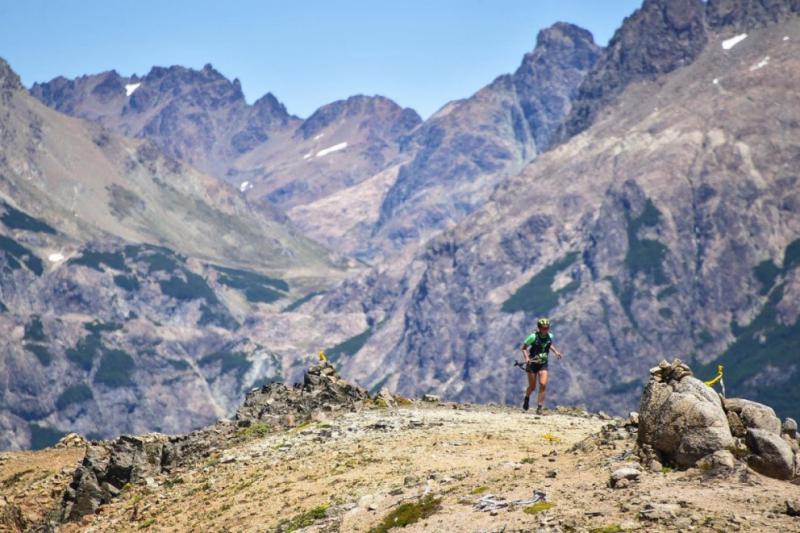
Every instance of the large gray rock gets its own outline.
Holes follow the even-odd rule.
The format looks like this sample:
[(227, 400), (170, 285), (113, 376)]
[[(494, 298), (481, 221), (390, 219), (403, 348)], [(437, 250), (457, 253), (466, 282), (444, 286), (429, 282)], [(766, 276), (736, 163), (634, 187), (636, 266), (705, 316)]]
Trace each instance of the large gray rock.
[(792, 418), (786, 418), (783, 423), (781, 429), (781, 433), (788, 435), (792, 439), (796, 439), (798, 426), (796, 421)]
[(774, 478), (787, 480), (792, 478), (795, 473), (794, 454), (790, 446), (779, 435), (763, 429), (747, 429), (746, 444), (754, 454), (748, 458), (748, 465), (761, 474)]
[(733, 412), (737, 414), (745, 428), (759, 429), (771, 432), (777, 435), (781, 434), (781, 422), (771, 407), (749, 400), (737, 398), (728, 398), (724, 400), (724, 407), (726, 411)]
[[(655, 369), (641, 399), (638, 439), (639, 446), (650, 445), (664, 458), (680, 466), (692, 466), (700, 459), (719, 450), (724, 450), (732, 446), (734, 442), (718, 395), (701, 381), (685, 374), (678, 380), (661, 381), (663, 376), (675, 374), (662, 368), (660, 372)], [(670, 367), (677, 368), (681, 361), (676, 360)]]

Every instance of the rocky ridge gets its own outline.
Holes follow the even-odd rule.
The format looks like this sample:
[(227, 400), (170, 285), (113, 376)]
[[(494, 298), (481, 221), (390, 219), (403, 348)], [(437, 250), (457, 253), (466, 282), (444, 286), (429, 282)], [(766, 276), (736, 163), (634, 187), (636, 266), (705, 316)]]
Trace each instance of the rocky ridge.
[[(234, 521), (241, 530), (369, 531), (404, 524), (411, 531), (615, 530), (786, 531), (796, 528), (800, 486), (763, 476), (732, 455), (683, 466), (640, 459), (653, 394), (643, 395), (642, 411), (621, 419), (564, 407), (540, 416), (496, 406), (441, 404), (434, 398), (410, 401), (385, 392), (375, 398), (341, 380), (328, 364), (311, 367), (303, 383), (292, 387), (274, 384), (252, 391), (235, 418), (184, 436), (146, 435), (89, 443), (74, 473), (66, 477), (81, 448), (63, 447), (45, 451), (0, 454), (0, 477), (5, 491), (0, 508), (0, 524), (13, 531), (59, 529), (64, 531), (217, 528)], [(672, 387), (693, 379), (688, 368), (678, 361), (653, 368), (650, 384), (657, 387)], [(671, 424), (664, 437), (679, 441), (694, 425), (689, 418), (682, 424)], [(697, 396), (685, 406), (691, 412), (693, 402), (705, 401)], [(80, 446), (79, 437), (64, 440)]]

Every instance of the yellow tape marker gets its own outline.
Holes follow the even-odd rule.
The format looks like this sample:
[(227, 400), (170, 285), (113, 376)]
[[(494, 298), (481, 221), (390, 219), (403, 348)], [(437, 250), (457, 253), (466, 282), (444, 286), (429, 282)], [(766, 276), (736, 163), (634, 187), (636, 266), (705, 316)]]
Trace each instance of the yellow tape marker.
[(724, 370), (723, 364), (719, 364), (721, 365), (718, 365), (718, 373), (716, 377), (711, 380), (705, 382), (706, 385), (711, 386), (712, 386), (721, 380), (723, 376)]
[(328, 359), (324, 351), (321, 351), (318, 353), (319, 361), (323, 362), (327, 362), (328, 360)]

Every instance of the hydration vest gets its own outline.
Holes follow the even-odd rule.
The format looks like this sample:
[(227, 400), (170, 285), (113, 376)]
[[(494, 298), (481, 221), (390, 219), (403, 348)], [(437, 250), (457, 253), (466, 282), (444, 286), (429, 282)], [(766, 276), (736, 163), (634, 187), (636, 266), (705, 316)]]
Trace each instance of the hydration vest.
[(546, 337), (542, 338), (537, 331), (535, 334), (534, 332), (535, 340), (529, 345), (529, 353), (533, 361), (536, 362), (546, 363), (548, 359), (550, 347), (552, 343), (552, 335), (548, 332)]

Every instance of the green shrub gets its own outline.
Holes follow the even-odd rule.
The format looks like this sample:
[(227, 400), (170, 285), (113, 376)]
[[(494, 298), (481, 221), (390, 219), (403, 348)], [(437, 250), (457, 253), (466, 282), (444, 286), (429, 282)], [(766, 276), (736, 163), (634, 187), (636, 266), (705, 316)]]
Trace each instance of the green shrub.
[(123, 328), (123, 325), (118, 323), (113, 322), (105, 323), (99, 320), (95, 320), (91, 322), (84, 323), (84, 329), (88, 331), (93, 334), (98, 335), (102, 332), (111, 332), (119, 330)]
[(344, 355), (351, 356), (358, 352), (366, 343), (374, 331), (369, 327), (367, 330), (342, 342), (327, 350), (325, 352), (329, 360), (333, 362), (335, 361)]
[(52, 363), (53, 357), (49, 350), (47, 346), (39, 344), (25, 343), (24, 348), (37, 357), (40, 363), (44, 366), (48, 366)]
[(6, 252), (8, 262), (11, 268), (15, 270), (20, 268), (19, 260), (25, 264), (29, 270), (38, 276), (41, 276), (44, 270), (42, 261), (31, 251), (14, 240), (8, 237), (0, 235), (0, 251)]
[(11, 229), (18, 229), (36, 232), (52, 234), (56, 233), (55, 229), (49, 225), (16, 209), (3, 201), (0, 202), (5, 211), (0, 217), (4, 225)]
[(100, 365), (95, 375), (94, 380), (95, 383), (100, 383), (113, 388), (132, 386), (134, 384), (130, 376), (136, 367), (133, 359), (127, 352), (114, 349), (105, 351), (101, 359)]
[(190, 271), (182, 271), (186, 279), (184, 280), (179, 277), (173, 277), (168, 280), (159, 281), (162, 293), (179, 300), (186, 300), (203, 299), (210, 304), (214, 304), (218, 301), (213, 291), (202, 277)]
[(781, 271), (771, 260), (764, 260), (756, 266), (753, 270), (754, 275), (761, 285), (760, 294), (766, 295), (774, 285), (775, 280)]
[(394, 528), (398, 528), (413, 524), (422, 519), (430, 517), (441, 509), (441, 498), (435, 498), (430, 494), (415, 502), (411, 502), (403, 503), (387, 515), (379, 525), (371, 529), (369, 533), (385, 533)]
[(85, 384), (82, 383), (77, 385), (73, 385), (65, 389), (58, 398), (56, 402), (56, 406), (58, 410), (62, 410), (71, 404), (82, 403), (93, 399), (93, 394), (91, 389)]
[(502, 304), (501, 310), (506, 313), (512, 313), (520, 311), (524, 311), (539, 315), (547, 314), (552, 309), (558, 305), (559, 297), (573, 292), (579, 288), (579, 282), (575, 280), (557, 291), (552, 291), (552, 284), (559, 272), (569, 267), (574, 263), (578, 256), (578, 252), (570, 252), (562, 259), (544, 268), (529, 281), (520, 288)]
[(790, 243), (785, 250), (783, 268), (784, 274), (790, 270), (794, 267), (800, 264), (800, 238)]
[(140, 286), (139, 281), (136, 276), (116, 275), (113, 278), (113, 280), (116, 285), (124, 290), (131, 292), (139, 290)]
[(225, 374), (232, 371), (236, 371), (240, 379), (251, 367), (252, 363), (247, 359), (244, 353), (221, 350), (207, 355), (201, 358), (199, 362), (200, 366), (208, 366), (218, 362), (221, 364), (221, 373)]
[(80, 265), (88, 267), (104, 273), (103, 264), (115, 270), (128, 272), (129, 270), (125, 262), (125, 258), (121, 252), (105, 252), (92, 250), (88, 249), (83, 251), (81, 256), (69, 260), (68, 264)]
[(291, 312), (295, 310), (318, 295), (323, 294), (323, 292), (311, 292), (296, 300), (286, 307), (284, 308), (282, 312)]
[(543, 511), (548, 510), (555, 506), (555, 504), (550, 502), (542, 501), (526, 507), (523, 510), (524, 513), (533, 515)]
[(237, 430), (236, 436), (245, 439), (251, 439), (262, 438), (266, 436), (270, 433), (270, 427), (267, 423), (260, 421), (251, 423), (251, 425)]
[(47, 340), (43, 330), (43, 325), (39, 315), (32, 315), (29, 323), (25, 325), (23, 340), (38, 342), (43, 342)]
[(483, 494), (489, 490), (489, 486), (480, 486), (476, 487), (470, 491), (470, 494), (475, 495)]
[(317, 521), (326, 517), (329, 505), (323, 504), (303, 513), (297, 515), (291, 519), (282, 521), (278, 525), (277, 530), (279, 531), (288, 533), (311, 526)]
[(66, 352), (67, 359), (78, 365), (81, 368), (88, 371), (92, 368), (94, 360), (103, 350), (102, 343), (99, 334), (93, 333), (78, 341), (77, 345), (73, 348), (67, 349)]
[(190, 369), (190, 364), (183, 360), (167, 360), (167, 363), (175, 369), (180, 371), (184, 371)]
[(52, 446), (58, 442), (66, 433), (56, 429), (38, 425), (38, 424), (32, 422), (28, 425), (31, 436), (31, 450), (38, 450)]
[(236, 289), (245, 289), (252, 286), (270, 286), (281, 291), (285, 292), (289, 291), (289, 284), (285, 281), (277, 278), (273, 278), (255, 272), (213, 265), (214, 269), (223, 274), (218, 278), (221, 283)]

